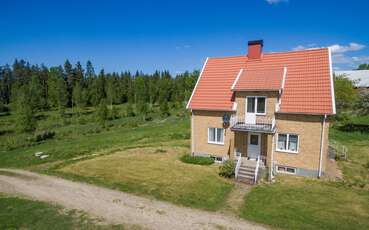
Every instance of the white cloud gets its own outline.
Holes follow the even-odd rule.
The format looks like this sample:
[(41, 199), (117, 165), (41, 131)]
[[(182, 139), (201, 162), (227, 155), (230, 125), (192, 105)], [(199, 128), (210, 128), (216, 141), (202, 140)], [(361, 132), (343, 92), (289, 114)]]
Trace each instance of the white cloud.
[(175, 47), (177, 50), (186, 49), (188, 49), (192, 47), (191, 45), (187, 44), (183, 45), (179, 45)]
[(291, 49), (295, 51), (302, 50), (306, 49), (306, 47), (302, 45), (297, 45), (299, 46), (293, 47), (295, 48)]
[[(346, 54), (346, 52), (357, 51), (364, 49), (367, 46), (362, 44), (352, 42), (347, 45), (334, 44), (329, 46), (327, 46), (331, 49), (332, 55), (332, 61), (334, 66), (335, 64), (334, 68), (341, 68), (335, 65), (339, 65), (342, 67), (357, 68), (358, 65), (364, 63), (368, 63), (369, 61), (369, 56), (350, 56)], [(309, 44), (307, 45), (299, 45), (293, 48), (292, 50), (301, 50), (319, 48), (316, 44)]]
[(360, 44), (352, 42), (347, 45), (347, 46), (336, 44), (329, 46), (333, 54), (334, 53), (342, 53), (350, 51), (357, 51), (362, 49), (366, 47), (365, 45)]
[(293, 48), (292, 50), (296, 51), (301, 50), (309, 49), (318, 48), (315, 46), (318, 46), (314, 43), (312, 43), (305, 46), (303, 45), (299, 45)]
[(267, 3), (272, 5), (273, 4), (277, 4), (283, 2), (288, 2), (288, 0), (266, 0)]
[(340, 53), (337, 53), (332, 55), (332, 60), (333, 64), (339, 64), (348, 66), (352, 68), (355, 68), (360, 64), (369, 62), (369, 56), (348, 56), (344, 54)]

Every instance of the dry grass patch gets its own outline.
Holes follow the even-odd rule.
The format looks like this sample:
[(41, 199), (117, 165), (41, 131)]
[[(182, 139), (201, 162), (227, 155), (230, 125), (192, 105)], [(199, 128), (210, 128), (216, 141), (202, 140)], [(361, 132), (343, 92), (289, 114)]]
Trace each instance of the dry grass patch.
[(178, 158), (189, 150), (187, 148), (179, 147), (162, 147), (160, 148), (147, 148), (133, 149), (74, 163), (66, 166), (60, 169), (61, 172), (78, 176), (79, 179), (85, 179), (119, 189), (120, 190), (153, 197), (160, 199), (187, 206), (211, 210), (216, 210), (223, 206), (226, 198), (234, 184), (222, 178), (217, 175), (218, 166), (205, 166), (186, 164), (180, 161)]

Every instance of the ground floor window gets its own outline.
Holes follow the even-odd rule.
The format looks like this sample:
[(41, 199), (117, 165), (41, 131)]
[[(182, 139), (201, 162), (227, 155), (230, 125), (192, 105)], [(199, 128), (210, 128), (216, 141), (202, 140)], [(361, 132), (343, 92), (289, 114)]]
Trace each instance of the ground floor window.
[(224, 129), (222, 128), (215, 128), (209, 127), (208, 130), (208, 141), (209, 143), (218, 144), (224, 144)]
[(296, 168), (291, 167), (287, 166), (285, 166), (277, 165), (277, 172), (281, 173), (296, 174)]
[(278, 151), (282, 151), (296, 153), (298, 152), (298, 139), (299, 141), (298, 135), (294, 134), (278, 134), (277, 137), (277, 149)]

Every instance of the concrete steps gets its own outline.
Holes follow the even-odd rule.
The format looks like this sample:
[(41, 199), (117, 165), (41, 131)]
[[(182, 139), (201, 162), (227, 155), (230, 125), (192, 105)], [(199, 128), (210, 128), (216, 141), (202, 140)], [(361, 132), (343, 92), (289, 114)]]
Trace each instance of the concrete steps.
[(250, 184), (254, 184), (255, 172), (256, 166), (257, 165), (252, 163), (254, 162), (242, 162), (238, 172), (237, 181), (238, 181)]

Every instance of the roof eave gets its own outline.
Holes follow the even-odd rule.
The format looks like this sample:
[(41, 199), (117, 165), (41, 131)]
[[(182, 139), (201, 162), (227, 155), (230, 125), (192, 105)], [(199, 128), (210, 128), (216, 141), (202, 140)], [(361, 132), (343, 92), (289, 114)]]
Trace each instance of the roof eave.
[(325, 113), (321, 112), (323, 113), (311, 112), (288, 112), (278, 111), (274, 113), (279, 114), (285, 114), (300, 115), (314, 115), (318, 116), (329, 115), (327, 116), (336, 115), (332, 113), (331, 112), (329, 113)]
[(269, 91), (267, 92), (274, 91), (278, 91), (276, 92), (280, 91), (279, 87), (278, 89), (233, 89), (230, 91), (235, 91), (233, 92), (240, 91), (246, 91), (250, 92), (261, 91)]
[(233, 112), (235, 111), (231, 109), (233, 108), (188, 108), (191, 109), (193, 111), (199, 110), (200, 111), (212, 111), (227, 112)]

